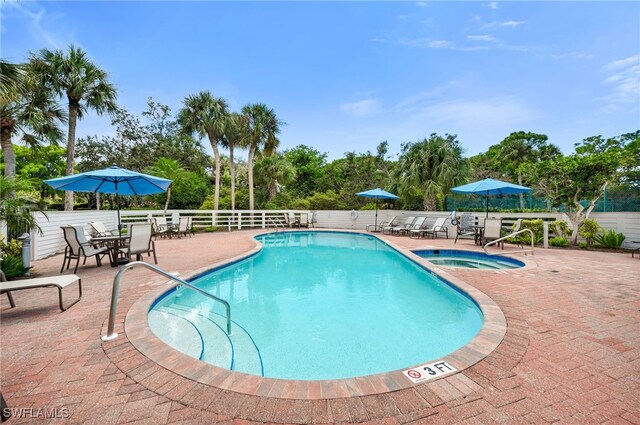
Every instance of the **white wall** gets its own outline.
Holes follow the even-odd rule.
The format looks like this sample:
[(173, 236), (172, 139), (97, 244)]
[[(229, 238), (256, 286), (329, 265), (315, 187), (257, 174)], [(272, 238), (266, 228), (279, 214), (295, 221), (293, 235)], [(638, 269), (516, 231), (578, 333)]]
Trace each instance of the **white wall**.
[(624, 248), (636, 248), (640, 246), (637, 244), (633, 244), (632, 241), (640, 241), (640, 212), (612, 212), (610, 213), (591, 213), (589, 217), (597, 220), (600, 226), (606, 230), (612, 229), (625, 235), (625, 239), (622, 246)]
[(43, 234), (41, 235), (36, 231), (31, 233), (31, 254), (32, 260), (41, 259), (64, 251), (66, 244), (60, 226), (66, 225), (81, 224), (87, 231), (91, 231), (91, 227), (87, 224), (91, 221), (102, 221), (108, 229), (115, 229), (117, 226), (117, 211), (92, 211), (49, 211), (45, 214), (41, 213), (34, 213), (37, 222), (41, 229)]

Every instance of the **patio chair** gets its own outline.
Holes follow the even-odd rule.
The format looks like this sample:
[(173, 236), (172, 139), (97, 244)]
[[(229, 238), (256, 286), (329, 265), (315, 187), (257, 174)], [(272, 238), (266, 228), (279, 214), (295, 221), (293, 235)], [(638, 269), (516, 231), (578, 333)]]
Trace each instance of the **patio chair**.
[(392, 226), (391, 230), (391, 234), (397, 233), (399, 234), (405, 229), (410, 229), (417, 217), (413, 216), (409, 216), (405, 218), (404, 222), (401, 223), (396, 226)]
[(300, 215), (298, 227), (304, 227), (309, 228), (309, 220), (308, 213), (301, 213)]
[(285, 219), (289, 227), (293, 228), (294, 227), (300, 227), (300, 221), (297, 217), (296, 219), (295, 213), (291, 212), (289, 212), (286, 216), (285, 214)]
[(166, 237), (168, 234), (169, 229), (165, 217), (158, 218), (151, 218), (152, 229), (152, 233), (155, 239), (157, 239), (157, 236)]
[(155, 264), (157, 264), (157, 259), (154, 241), (152, 239), (153, 233), (151, 224), (147, 223), (131, 224), (130, 231), (130, 235), (129, 246), (121, 249), (121, 252), (127, 256), (131, 261), (134, 254), (137, 261), (143, 261), (143, 257), (142, 254), (147, 253), (150, 255), (153, 254)]
[[(482, 237), (483, 245), (486, 245), (487, 243), (502, 237), (502, 218), (486, 218), (484, 222), (484, 228)], [(502, 249), (504, 249), (504, 241), (502, 241), (497, 244), (502, 245)]]
[(177, 227), (171, 229), (171, 232), (179, 237), (182, 235), (187, 236), (188, 233), (190, 237), (191, 236), (190, 227), (189, 229), (190, 221), (191, 217), (180, 217), (179, 222)]
[(455, 244), (459, 238), (471, 238), (476, 239), (476, 230), (474, 227), (475, 219), (474, 214), (466, 213), (461, 215), (459, 222), (457, 226), (456, 237), (454, 243)]
[(415, 233), (415, 232), (419, 232), (421, 228), (425, 225), (424, 223), (426, 222), (427, 218), (426, 216), (418, 216), (412, 223), (410, 227), (401, 229), (399, 230), (399, 234), (402, 235), (411, 235)]
[(448, 240), (448, 229), (446, 223), (449, 217), (438, 217), (435, 222), (431, 228), (424, 231), (425, 236), (431, 235), (435, 239), (438, 235), (438, 233), (444, 233)]
[(98, 221), (93, 221), (88, 223), (93, 229), (94, 231), (94, 236), (114, 236), (118, 235), (118, 230), (108, 230), (104, 224), (102, 222)]
[(108, 248), (104, 247), (94, 247), (85, 236), (84, 228), (80, 225), (73, 225), (69, 226), (62, 226), (65, 240), (67, 244), (64, 254), (63, 263), (60, 272), (62, 273), (65, 268), (65, 263), (68, 270), (72, 259), (77, 259), (74, 271), (76, 273), (79, 265), (80, 257), (84, 257), (83, 265), (84, 263), (85, 265), (87, 257), (95, 256), (97, 264), (97, 266), (102, 266), (101, 258), (108, 254), (110, 257), (110, 252)]

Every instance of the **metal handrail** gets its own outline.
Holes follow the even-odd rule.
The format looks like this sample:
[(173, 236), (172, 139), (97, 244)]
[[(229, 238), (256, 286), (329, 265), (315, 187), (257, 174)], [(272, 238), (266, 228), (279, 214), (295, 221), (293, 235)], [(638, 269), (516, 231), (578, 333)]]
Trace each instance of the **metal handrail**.
[[(534, 232), (530, 229), (522, 229), (512, 233), (503, 237), (494, 240), (487, 243), (483, 247), (485, 254), (490, 255), (501, 255), (513, 253), (525, 252), (525, 253), (530, 251), (532, 256), (534, 253)], [(490, 253), (487, 251), (487, 247), (495, 244), (517, 235), (524, 232), (529, 232), (531, 237), (531, 249), (525, 249), (513, 251), (502, 252), (494, 253)]]
[(286, 230), (286, 226), (278, 219), (277, 220), (272, 217), (267, 217), (267, 221), (271, 224), (273, 225), (277, 233), (279, 225), (280, 226), (282, 226), (282, 230), (284, 231)]
[(225, 306), (226, 310), (227, 326), (227, 334), (231, 336), (231, 313), (230, 306), (228, 302), (205, 291), (159, 268), (144, 262), (136, 261), (123, 266), (120, 269), (115, 275), (112, 292), (111, 304), (107, 334), (101, 338), (104, 342), (117, 338), (118, 334), (114, 332), (115, 320), (117, 308), (118, 295), (121, 275), (126, 271), (136, 266), (142, 266), (163, 276), (189, 288), (203, 295), (221, 303)]

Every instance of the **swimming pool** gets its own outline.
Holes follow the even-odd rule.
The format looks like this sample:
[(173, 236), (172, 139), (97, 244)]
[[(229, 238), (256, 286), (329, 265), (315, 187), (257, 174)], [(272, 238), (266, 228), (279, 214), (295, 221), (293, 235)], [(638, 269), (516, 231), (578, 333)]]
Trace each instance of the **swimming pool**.
[(149, 312), (149, 326), (159, 338), (183, 353), (224, 368), (267, 377), (306, 380), (347, 378), (395, 370), (441, 357), (462, 347), (478, 333), (483, 323), (483, 314), (472, 299), (373, 236), (360, 234), (310, 231), (270, 234), (257, 237), (264, 247), (257, 254), (194, 279), (191, 283), (231, 303), (233, 323), (230, 338), (224, 332), (224, 319), (221, 308), (194, 292), (182, 287), (171, 291), (156, 301)]
[(525, 263), (515, 259), (507, 257), (495, 255), (490, 255), (479, 252), (459, 250), (415, 250), (413, 253), (430, 261), (431, 263), (442, 266), (479, 269), (510, 269), (523, 267)]

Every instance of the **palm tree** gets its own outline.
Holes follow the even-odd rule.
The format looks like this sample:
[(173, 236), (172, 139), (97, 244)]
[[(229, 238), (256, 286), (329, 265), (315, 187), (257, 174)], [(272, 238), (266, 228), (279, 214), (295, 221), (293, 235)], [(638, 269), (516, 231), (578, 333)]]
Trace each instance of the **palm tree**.
[[(106, 112), (110, 114), (116, 112), (116, 89), (108, 80), (108, 74), (88, 59), (85, 51), (71, 45), (67, 53), (60, 50), (52, 51), (45, 48), (31, 58), (39, 65), (51, 88), (61, 97), (67, 96), (68, 104), (68, 126), (66, 175), (73, 175), (75, 149), (75, 138), (77, 121), (82, 119), (88, 110), (92, 110), (101, 115)], [(65, 210), (73, 210), (74, 203), (73, 192), (65, 191)]]
[(220, 156), (217, 144), (223, 140), (225, 133), (225, 126), (229, 112), (227, 103), (223, 98), (215, 97), (208, 91), (203, 91), (195, 95), (188, 96), (183, 100), (184, 108), (180, 110), (178, 117), (178, 121), (182, 127), (184, 132), (189, 133), (195, 132), (202, 137), (207, 136), (211, 145), (214, 155), (215, 165), (214, 209), (217, 210), (219, 206), (220, 175), (221, 167)]
[(5, 176), (0, 175), (0, 222), (5, 222), (9, 231), (14, 232), (18, 231), (20, 233), (31, 229), (35, 229), (41, 233), (41, 229), (37, 224), (35, 217), (31, 214), (31, 210), (28, 205), (35, 205), (36, 201), (28, 197), (16, 195), (16, 193), (28, 193), (34, 191), (28, 180)]
[(430, 211), (436, 210), (438, 197), (442, 197), (450, 188), (463, 181), (465, 172), (465, 163), (462, 157), (462, 150), (455, 136), (450, 135), (440, 136), (433, 134), (429, 138), (417, 143), (408, 143), (402, 146), (402, 151), (396, 168), (397, 172), (398, 189), (402, 197), (409, 197), (416, 193), (421, 193), (423, 197), (423, 206), (425, 210)]
[(280, 125), (284, 124), (278, 120), (273, 109), (268, 108), (265, 104), (258, 103), (256, 104), (248, 104), (242, 108), (243, 114), (247, 116), (247, 128), (248, 136), (245, 144), (249, 147), (248, 160), (249, 208), (253, 211), (254, 205), (253, 163), (256, 153), (261, 152), (266, 156), (272, 154), (280, 143), (276, 136), (280, 131)]
[(231, 209), (235, 211), (235, 199), (236, 177), (236, 168), (234, 160), (234, 148), (244, 146), (247, 138), (247, 128), (246, 124), (248, 121), (246, 116), (238, 113), (231, 113), (227, 118), (227, 122), (225, 126), (225, 132), (222, 144), (225, 147), (229, 149), (229, 168), (231, 179)]
[[(186, 172), (186, 171), (178, 161), (168, 158), (159, 158), (153, 166), (149, 167), (146, 171), (146, 173), (156, 176), (172, 180), (174, 180)], [(166, 192), (166, 200), (164, 210), (165, 215), (170, 203), (172, 185), (170, 185)]]
[(255, 163), (256, 174), (258, 183), (261, 184), (267, 188), (267, 201), (271, 200), (275, 197), (282, 186), (286, 186), (294, 180), (295, 176), (295, 170), (293, 166), (285, 156), (277, 153), (261, 159)]
[(19, 134), (27, 145), (32, 147), (37, 146), (44, 138), (55, 145), (63, 136), (58, 126), (58, 122), (64, 120), (65, 115), (55, 101), (54, 95), (39, 79), (31, 63), (23, 66), (0, 60), (0, 70), (2, 77), (0, 81), (0, 142), (2, 150), (4, 166), (4, 175), (8, 177), (14, 177), (16, 173), (15, 155), (12, 140), (14, 136)]

